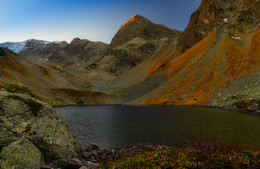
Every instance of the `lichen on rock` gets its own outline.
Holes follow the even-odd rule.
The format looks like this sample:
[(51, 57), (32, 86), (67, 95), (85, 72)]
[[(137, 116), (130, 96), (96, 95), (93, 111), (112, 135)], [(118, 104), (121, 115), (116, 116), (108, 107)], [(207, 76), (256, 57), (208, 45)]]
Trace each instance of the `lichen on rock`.
[[(75, 158), (79, 149), (78, 142), (70, 132), (67, 126), (61, 117), (56, 114), (55, 110), (48, 105), (27, 95), (21, 94), (15, 94), (4, 91), (0, 91), (0, 149), (1, 153), (0, 160), (2, 160), (1, 166), (8, 166), (13, 165), (16, 160), (18, 165), (23, 163), (23, 161), (28, 161), (31, 152), (38, 152), (42, 155), (44, 162), (49, 162), (61, 159), (65, 159), (69, 160)], [(6, 160), (7, 154), (15, 150), (13, 147), (20, 151), (12, 153), (15, 155), (10, 156), (10, 160)], [(21, 151), (25, 154), (23, 156), (17, 157)], [(37, 167), (26, 167), (29, 168), (39, 168)], [(33, 149), (28, 151), (27, 149)]]
[(40, 168), (41, 162), (41, 153), (38, 148), (29, 141), (26, 139), (21, 139), (19, 140), (14, 142), (8, 146), (2, 149), (1, 154), (0, 168), (5, 169), (13, 168), (16, 169), (29, 169), (29, 168), (33, 169)]

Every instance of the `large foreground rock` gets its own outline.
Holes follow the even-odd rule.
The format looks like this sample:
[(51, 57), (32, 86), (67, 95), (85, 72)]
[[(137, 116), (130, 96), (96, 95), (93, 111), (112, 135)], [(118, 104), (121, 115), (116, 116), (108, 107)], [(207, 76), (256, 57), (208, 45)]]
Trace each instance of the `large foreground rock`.
[[(69, 160), (75, 158), (79, 147), (76, 139), (72, 136), (63, 120), (56, 114), (55, 110), (46, 104), (26, 95), (18, 94), (12, 94), (5, 91), (0, 91), (0, 145), (1, 157), (0, 155), (1, 164), (0, 168), (4, 168), (6, 166), (12, 166), (15, 168), (20, 168), (14, 165), (15, 163), (27, 166), (33, 165), (33, 168), (40, 168), (36, 159), (34, 164), (30, 161), (35, 158), (45, 160), (41, 162), (49, 162), (61, 159), (65, 159)], [(9, 157), (8, 154), (15, 154)]]

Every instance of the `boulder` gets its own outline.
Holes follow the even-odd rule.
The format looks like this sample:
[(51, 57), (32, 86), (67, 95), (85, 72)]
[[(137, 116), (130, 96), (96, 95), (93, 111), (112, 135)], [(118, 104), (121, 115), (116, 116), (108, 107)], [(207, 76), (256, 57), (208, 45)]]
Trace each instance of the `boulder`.
[[(24, 146), (23, 147), (28, 148), (27, 144), (31, 144), (30, 148), (34, 146), (36, 150), (33, 149), (32, 151), (38, 150), (42, 155), (45, 162), (51, 162), (56, 160), (63, 159), (69, 160), (75, 158), (79, 149), (78, 142), (70, 132), (68, 127), (60, 116), (56, 114), (55, 110), (50, 106), (36, 99), (26, 95), (20, 94), (12, 94), (5, 91), (0, 91), (0, 152), (2, 149), (2, 153), (5, 153), (9, 146), (13, 147), (18, 146), (19, 140), (23, 139)], [(30, 151), (24, 151), (24, 156), (29, 156)], [(0, 156), (1, 160), (4, 160), (4, 156)], [(16, 160), (16, 157), (11, 159)], [(12, 165), (13, 161), (9, 164)], [(23, 151), (23, 148), (20, 149)]]

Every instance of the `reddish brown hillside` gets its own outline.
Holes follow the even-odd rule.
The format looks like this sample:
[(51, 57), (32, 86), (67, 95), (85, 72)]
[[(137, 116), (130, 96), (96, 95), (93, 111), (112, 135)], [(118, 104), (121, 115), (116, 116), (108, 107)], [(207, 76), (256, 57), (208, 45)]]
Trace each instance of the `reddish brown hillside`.
[(29, 76), (28, 72), (27, 71), (23, 65), (16, 60), (18, 60), (22, 59), (19, 56), (12, 52), (6, 49), (2, 48), (0, 48), (1, 52), (0, 61), (0, 71), (1, 77), (6, 77), (4, 78), (12, 79), (11, 72), (18, 72), (22, 75), (25, 76)]
[[(192, 48), (171, 62), (165, 69), (161, 70), (163, 74), (166, 72), (169, 74), (167, 82), (160, 87), (152, 92), (152, 97), (143, 100), (143, 104), (168, 104), (191, 105), (207, 105), (209, 100), (218, 92), (227, 88), (232, 87), (232, 80), (241, 79), (249, 74), (260, 71), (259, 39), (260, 31), (259, 29), (251, 34), (243, 35), (242, 37), (245, 41), (235, 40), (227, 36), (226, 36), (224, 40), (216, 44), (216, 32), (212, 33)], [(249, 38), (249, 45), (246, 44), (245, 40)]]

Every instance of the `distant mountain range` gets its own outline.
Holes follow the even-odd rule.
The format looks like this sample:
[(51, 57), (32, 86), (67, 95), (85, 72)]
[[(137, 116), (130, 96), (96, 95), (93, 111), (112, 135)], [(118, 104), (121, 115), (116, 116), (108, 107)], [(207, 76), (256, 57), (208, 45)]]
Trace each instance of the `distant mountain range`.
[(83, 68), (99, 59), (107, 49), (108, 45), (104, 43), (100, 42), (92, 42), (88, 40), (82, 40), (78, 38), (74, 38), (70, 44), (64, 41), (61, 42), (57, 41), (52, 42), (41, 40), (30, 39), (23, 42), (11, 42), (1, 43), (0, 46), (1, 47), (7, 48), (37, 64), (45, 66), (55, 66), (67, 68)]
[[(155, 24), (137, 14), (119, 28), (110, 45), (99, 42), (93, 42), (76, 38), (71, 43), (61, 42), (50, 42), (38, 40), (29, 40), (24, 42), (0, 44), (1, 47), (6, 47), (32, 62), (33, 66), (41, 65), (41, 71), (52, 72), (46, 77), (48, 81), (36, 89), (32, 86), (34, 79), (28, 83), (14, 76), (10, 79), (17, 81), (36, 91), (40, 90), (43, 97), (49, 96), (66, 97), (67, 93), (59, 88), (73, 88), (73, 90), (90, 91), (104, 95), (95, 97), (100, 103), (119, 104), (156, 104), (179, 105), (204, 105), (244, 109), (251, 111), (259, 111), (260, 107), (260, 26), (259, 11), (260, 5), (259, 0), (242, 0), (238, 1), (228, 0), (203, 0), (198, 10), (193, 13), (186, 29), (182, 32), (168, 28), (162, 25)], [(9, 67), (4, 66), (4, 72), (10, 76), (21, 69), (13, 69), (11, 74), (9, 69), (18, 65), (22, 61), (16, 59), (17, 64), (9, 65)], [(18, 58), (15, 54), (10, 54), (9, 59)], [(28, 76), (34, 72), (33, 68), (28, 71)], [(55, 80), (55, 87), (48, 83)], [(50, 88), (55, 88), (56, 92), (50, 92)], [(45, 77), (42, 73), (36, 75)], [(57, 77), (62, 76), (62, 80)]]

